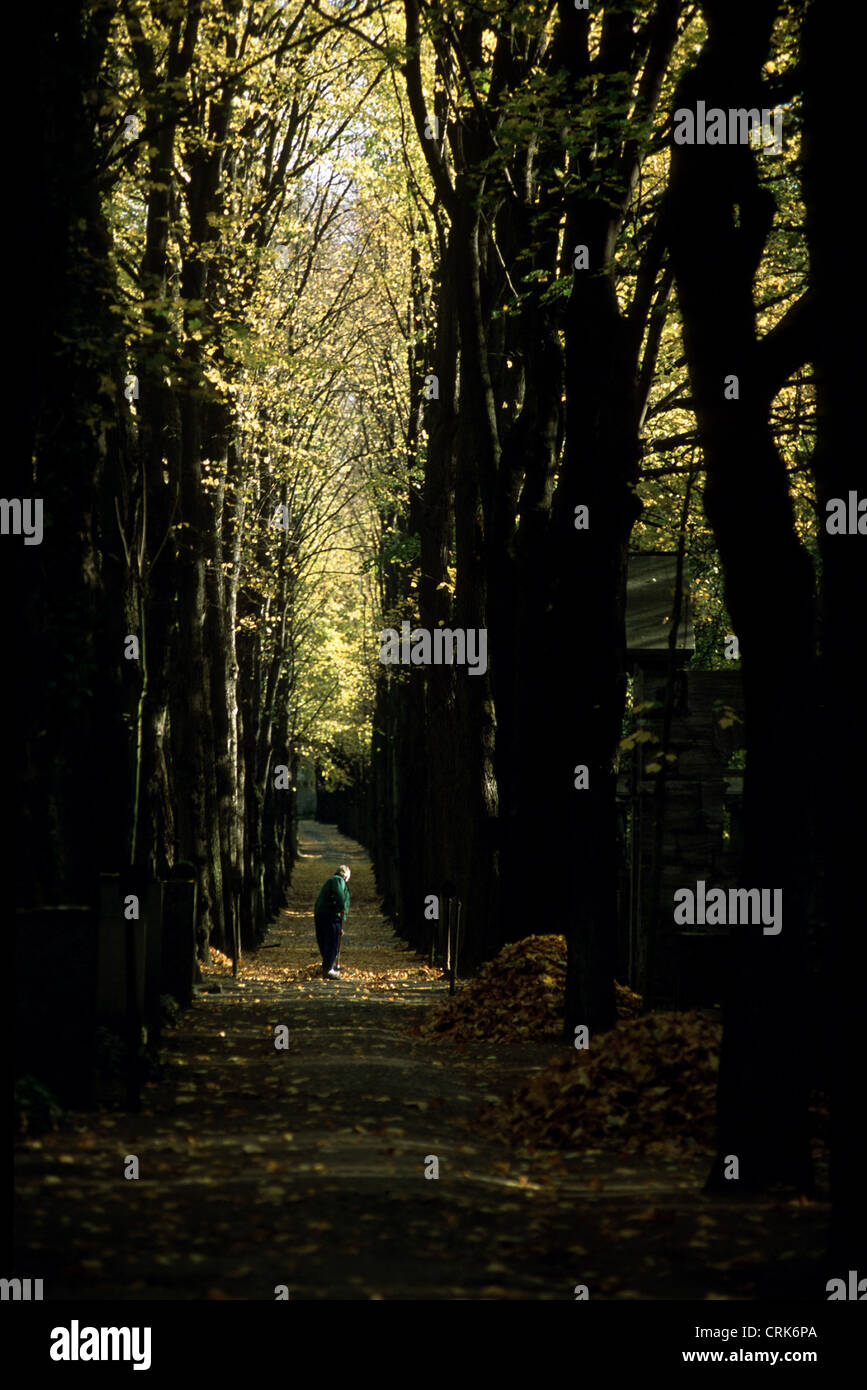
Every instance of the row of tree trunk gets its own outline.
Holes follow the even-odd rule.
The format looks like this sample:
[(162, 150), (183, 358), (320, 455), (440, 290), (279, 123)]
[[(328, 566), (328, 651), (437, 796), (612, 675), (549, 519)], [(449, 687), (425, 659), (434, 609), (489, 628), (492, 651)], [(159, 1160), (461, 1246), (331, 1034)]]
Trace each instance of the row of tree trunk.
[[(423, 401), (423, 494), (408, 507), (405, 526), (421, 538), (418, 594), (386, 592), (385, 611), (427, 627), (486, 628), (490, 663), (484, 676), (447, 666), (384, 671), (380, 679), (372, 776), (378, 808), (373, 849), (384, 892), (408, 938), (423, 944), (431, 928), (424, 911), (428, 896), (454, 892), (463, 902), (468, 966), (531, 930), (565, 931), (570, 946), (565, 1025), (606, 1029), (615, 1021), (613, 951), (616, 880), (615, 765), (626, 696), (624, 620), (627, 549), (638, 505), (639, 425), (660, 340), (651, 318), (663, 308), (671, 283), (659, 226), (661, 203), (646, 206), (632, 302), (618, 300), (615, 257), (684, 9), (676, 0), (656, 6), (639, 32), (624, 13), (607, 15), (598, 55), (591, 55), (590, 15), (562, 5), (553, 37), (542, 35), (520, 12), (499, 26), (494, 54), (484, 54), (481, 17), (428, 24), (441, 84), (486, 65), (491, 79), (485, 98), (472, 89), (456, 118), (437, 97), (428, 112), (422, 82), (420, 9), (410, 0), (406, 3), (407, 96), (437, 196), (438, 245), (432, 323), (421, 374), (433, 374), (439, 394)], [(638, 101), (609, 97), (606, 84), (616, 72), (637, 88)], [(543, 115), (527, 93), (540, 68), (550, 84)], [(592, 108), (598, 128), (594, 151), (577, 131)], [(444, 135), (430, 139), (434, 110)]]
[[(27, 320), (33, 338), (26, 446), (15, 458), (14, 490), (23, 498), (37, 491), (44, 500), (46, 528), (42, 546), (17, 548), (16, 745), (23, 813), (16, 866), (19, 905), (93, 900), (100, 873), (146, 868), (161, 878), (179, 861), (194, 865), (199, 883), (198, 940), (230, 954), (259, 940), (282, 899), (294, 851), (294, 773), (285, 654), (254, 625), (237, 641), (236, 620), (246, 612), (264, 620), (261, 604), (238, 593), (246, 506), (265, 517), (252, 543), (263, 552), (276, 546), (278, 620), (285, 622), (292, 595), (291, 532), (266, 535), (266, 523), (280, 499), (264, 466), (251, 478), (223, 399), (211, 386), (192, 319), (212, 325), (229, 291), (212, 246), (226, 182), (221, 165), (230, 101), (228, 89), (208, 109), (209, 142), (179, 144), (183, 83), (194, 57), (201, 6), (193, 5), (167, 22), (167, 53), (158, 52), (130, 6), (127, 27), (147, 112), (142, 137), (148, 149), (148, 192), (138, 284), (143, 295), (142, 326), (129, 359), (119, 308), (122, 303), (106, 210), (106, 146), (99, 138), (96, 115), (112, 80), (106, 47), (114, 8), (53, 2), (34, 28), (38, 186), (33, 222), (33, 301)], [(187, 307), (183, 350), (171, 325), (170, 302), (179, 292)], [(180, 266), (170, 255), (170, 230), (184, 216), (188, 230)], [(226, 26), (227, 55), (232, 57), (233, 29)]]
[[(372, 768), (358, 775), (355, 823), (367, 829), (385, 901), (409, 941), (428, 945), (430, 895), (456, 894), (464, 904), (467, 967), (515, 938), (537, 930), (565, 931), (570, 949), (564, 1028), (612, 1026), (616, 862), (614, 768), (625, 698), (624, 619), (626, 557), (635, 519), (640, 439), (665, 301), (676, 283), (691, 394), (706, 468), (705, 505), (725, 575), (727, 605), (740, 642), (746, 705), (747, 763), (743, 884), (781, 887), (786, 908), (783, 935), (739, 934), (721, 1065), (719, 1154), (710, 1183), (721, 1187), (727, 1155), (739, 1155), (743, 1189), (789, 1183), (809, 1191), (812, 1178), (807, 1134), (808, 1076), (796, 1041), (832, 1032), (838, 1263), (864, 1253), (863, 1148), (855, 1135), (858, 1003), (865, 945), (858, 927), (859, 853), (865, 830), (864, 768), (853, 647), (864, 643), (864, 541), (826, 533), (824, 500), (867, 492), (855, 417), (858, 395), (855, 310), (850, 341), (841, 332), (851, 270), (840, 253), (835, 191), (846, 182), (825, 85), (833, 53), (832, 10), (813, 5), (802, 36), (803, 180), (809, 219), (810, 286), (770, 334), (757, 334), (753, 284), (774, 218), (774, 199), (749, 146), (672, 145), (666, 194), (638, 210), (643, 222), (632, 302), (624, 309), (615, 272), (636, 177), (664, 85), (672, 107), (773, 107), (763, 74), (781, 18), (777, 0), (764, 0), (746, 15), (721, 4), (702, 5), (708, 33), (698, 57), (672, 62), (685, 10), (676, 0), (648, 7), (638, 28), (626, 8), (606, 6), (597, 55), (589, 60), (588, 15), (563, 3), (549, 50), (516, 13), (497, 30), (495, 49), (483, 51), (480, 18), (465, 13), (427, 24), (441, 90), (484, 68), (490, 81), (446, 117), (442, 95), (427, 109), (421, 79), (419, 9), (406, 0), (406, 76), (410, 107), (437, 194), (439, 244), (432, 331), (421, 370), (437, 377), (438, 398), (424, 402), (424, 493), (407, 507), (405, 529), (421, 539), (417, 597), (404, 577), (383, 594), (388, 620), (489, 630), (489, 672), (482, 678), (457, 667), (385, 668), (379, 678)], [(771, 403), (793, 370), (813, 362), (821, 404), (815, 463), (822, 585), (796, 528), (786, 471), (771, 429)], [(564, 139), (556, 119), (532, 121), (513, 158), (503, 152), (533, 63), (558, 80), (573, 119), (595, 130), (594, 153)], [(807, 994), (806, 872), (817, 803), (823, 807), (821, 842), (830, 961), (823, 1000)], [(634, 104), (602, 99), (599, 74), (638, 94)], [(543, 291), (558, 275), (568, 291), (565, 301)], [(587, 529), (575, 529), (578, 505), (589, 508)], [(588, 770), (583, 790), (572, 779), (578, 764)], [(573, 247), (587, 255), (572, 271)]]

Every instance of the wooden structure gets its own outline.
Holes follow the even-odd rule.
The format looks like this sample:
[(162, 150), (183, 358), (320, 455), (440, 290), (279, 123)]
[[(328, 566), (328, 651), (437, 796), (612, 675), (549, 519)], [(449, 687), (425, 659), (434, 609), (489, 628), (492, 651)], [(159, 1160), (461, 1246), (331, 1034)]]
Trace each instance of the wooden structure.
[[(621, 973), (656, 1009), (720, 1003), (728, 932), (712, 928), (685, 931), (674, 922), (673, 892), (703, 879), (716, 887), (736, 886), (740, 851), (742, 776), (729, 768), (733, 755), (743, 744), (743, 701), (739, 670), (688, 671), (694, 643), (687, 574), (683, 573), (679, 603), (676, 592), (677, 557), (669, 555), (631, 556), (628, 582), (627, 651), (635, 705), (652, 704), (640, 717), (657, 741), (644, 741), (622, 759), (617, 792), (622, 850), (618, 911), (618, 954)], [(680, 610), (673, 642), (669, 635)]]

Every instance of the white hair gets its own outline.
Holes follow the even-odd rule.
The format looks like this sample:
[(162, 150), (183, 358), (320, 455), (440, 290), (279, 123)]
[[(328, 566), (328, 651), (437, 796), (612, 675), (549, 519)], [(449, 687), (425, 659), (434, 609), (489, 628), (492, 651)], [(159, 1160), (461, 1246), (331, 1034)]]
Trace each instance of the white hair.
[(343, 875), (346, 880), (350, 876), (351, 870), (349, 866), (345, 864), (340, 864), (336, 872)]

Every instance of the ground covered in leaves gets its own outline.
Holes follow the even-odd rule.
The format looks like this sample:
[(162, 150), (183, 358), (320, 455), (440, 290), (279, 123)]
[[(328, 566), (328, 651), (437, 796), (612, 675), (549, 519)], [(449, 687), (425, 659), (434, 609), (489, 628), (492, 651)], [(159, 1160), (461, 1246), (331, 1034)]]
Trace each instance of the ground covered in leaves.
[(722, 1026), (697, 1012), (677, 1014), (655, 1014), (618, 1023), (617, 1028), (593, 1041), (594, 1046), (555, 1057), (540, 1073), (519, 1087), (498, 1115), (500, 1131), (519, 1142), (552, 1143), (572, 1148), (600, 1147), (638, 1154), (713, 1153), (715, 1096)]
[[(655, 1135), (688, 1105), (697, 1140), (706, 1135), (713, 1090), (706, 1078), (713, 1053), (712, 1023), (623, 1018), (613, 1034), (625, 1051), (592, 1049), (583, 1058), (555, 1035), (562, 948), (552, 936), (507, 949), (483, 976), (450, 1000), (438, 972), (400, 942), (382, 916), (365, 851), (330, 828), (306, 822), (288, 905), (260, 951), (244, 960), (237, 981), (219, 957), (204, 971), (207, 988), (166, 1037), (160, 1073), (149, 1083), (140, 1115), (116, 1109), (69, 1115), (55, 1129), (19, 1138), (15, 1270), (45, 1281), (45, 1299), (272, 1299), (282, 1285), (293, 1299), (573, 1299), (575, 1284), (587, 1284), (592, 1299), (825, 1299), (817, 1280), (828, 1212), (824, 1202), (710, 1199), (700, 1191), (708, 1168), (704, 1154), (656, 1145)], [(354, 867), (340, 982), (321, 981), (312, 925), (312, 902), (324, 878), (343, 860)], [(539, 1018), (529, 1022), (500, 977), (523, 972), (525, 992), (539, 1004)], [(139, 1179), (124, 1178), (130, 1155), (139, 1159)], [(282, 1026), (288, 1028), (288, 1048), (274, 1047)], [(624, 1011), (638, 1006), (621, 994)]]

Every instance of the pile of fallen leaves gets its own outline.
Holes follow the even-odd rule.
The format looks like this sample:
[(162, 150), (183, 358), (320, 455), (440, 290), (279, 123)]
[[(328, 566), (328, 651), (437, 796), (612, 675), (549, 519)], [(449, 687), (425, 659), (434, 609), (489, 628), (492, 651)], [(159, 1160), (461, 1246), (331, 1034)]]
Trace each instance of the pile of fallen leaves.
[[(431, 1011), (415, 1031), (422, 1037), (447, 1037), (454, 1042), (524, 1042), (562, 1035), (562, 1019), (566, 972), (566, 941), (563, 935), (532, 935), (503, 948), (460, 993), (439, 1008)], [(624, 986), (616, 984), (618, 1014), (621, 1018), (637, 1016), (641, 1010), (641, 997)]]
[(639, 994), (615, 980), (615, 990), (618, 1019), (632, 1019), (640, 1017), (643, 1012), (643, 998)]
[(529, 1145), (543, 1144), (575, 1149), (604, 1149), (660, 1155), (713, 1149), (716, 1091), (722, 1025), (693, 1010), (685, 1013), (659, 1013), (622, 1021), (610, 1032), (590, 1037), (590, 1047), (557, 1057), (499, 1107), (492, 1122), (497, 1130), (514, 1143)]
[(231, 958), (211, 946), (210, 951), (210, 959), (208, 965), (200, 964), (203, 975), (213, 974), (223, 976), (232, 974), (233, 964)]

